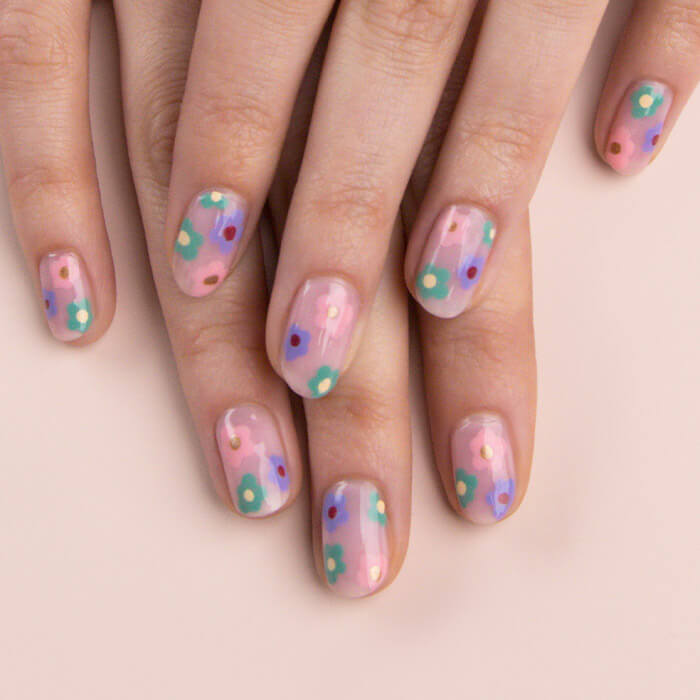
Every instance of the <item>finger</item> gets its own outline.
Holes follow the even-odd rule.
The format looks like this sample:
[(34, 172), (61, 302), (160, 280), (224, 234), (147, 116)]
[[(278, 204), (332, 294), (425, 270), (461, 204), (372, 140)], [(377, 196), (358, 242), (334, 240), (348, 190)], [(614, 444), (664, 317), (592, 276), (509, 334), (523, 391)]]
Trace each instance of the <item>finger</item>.
[(169, 110), (181, 99), (194, 19), (184, 8), (179, 14), (157, 2), (149, 7), (126, 2), (116, 4), (121, 46), (127, 133), (136, 187), (141, 204), (153, 269), (181, 380), (214, 483), (223, 500), (247, 517), (260, 517), (287, 508), (301, 487), (301, 462), (286, 388), (264, 358), (264, 314), (267, 301), (259, 240), (247, 248), (235, 277), (220, 293), (200, 303), (183, 304), (182, 293), (174, 286), (162, 240), (165, 195), (169, 178), (171, 152), (160, 144), (172, 142), (178, 117)]
[(658, 153), (696, 85), (700, 76), (700, 0), (639, 0), (630, 16), (628, 25), (621, 38), (602, 94), (595, 127), (595, 141), (601, 157), (614, 169), (623, 174), (633, 174), (642, 170)]
[[(417, 301), (433, 315), (450, 318), (461, 314), (496, 279), (496, 272), (514, 235), (508, 230), (526, 208), (532, 195), (566, 103), (606, 4), (601, 0), (583, 3), (572, 0), (550, 0), (534, 4), (525, 0), (492, 0), (487, 8), (474, 59), (447, 134), (432, 179), (411, 234), (405, 266), (406, 281)], [(497, 229), (502, 233), (494, 246)]]
[(341, 372), (350, 364), (379, 280), (398, 206), (465, 28), (473, 3), (456, 2), (373, 0), (341, 3), (325, 62), (305, 154), (286, 225), (268, 317), (267, 347), (271, 361), (294, 391), (308, 398), (324, 396), (333, 388)]
[(0, 4), (0, 145), (15, 226), (30, 268), (41, 291), (42, 303), (50, 329), (57, 339), (83, 344), (96, 340), (109, 326), (114, 312), (115, 289), (113, 268), (100, 200), (89, 124), (87, 58), (90, 3), (86, 0), (56, 0), (37, 4), (19, 0), (6, 0)]
[(306, 0), (294, 3), (243, 0), (233, 5), (226, 0), (204, 0), (201, 7), (176, 141), (166, 230), (175, 279), (182, 290), (192, 296), (201, 297), (213, 292), (224, 280), (244, 242), (250, 237), (265, 199), (287, 128), (289, 117), (303, 73), (331, 5), (330, 0)]

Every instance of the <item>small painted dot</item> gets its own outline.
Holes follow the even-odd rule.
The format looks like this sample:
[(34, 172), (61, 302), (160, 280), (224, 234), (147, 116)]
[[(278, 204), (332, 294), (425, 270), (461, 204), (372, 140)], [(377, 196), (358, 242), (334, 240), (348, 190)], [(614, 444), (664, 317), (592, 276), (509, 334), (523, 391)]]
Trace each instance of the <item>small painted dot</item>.
[(219, 280), (219, 276), (217, 275), (213, 275), (206, 277), (203, 281), (204, 285), (211, 286), (215, 285), (217, 284)]
[(449, 231), (451, 232), (454, 232), (457, 228), (457, 223), (453, 221), (449, 227)]
[(610, 146), (610, 152), (615, 155), (621, 153), (622, 148), (620, 143), (618, 142), (613, 142)]
[(248, 502), (252, 502), (253, 501), (255, 497), (253, 491), (250, 489), (246, 489), (243, 494), (244, 500)]
[(660, 137), (657, 133), (652, 139), (652, 145), (655, 146), (656, 146), (660, 138)]
[(278, 475), (283, 478), (285, 477), (286, 473), (286, 472), (283, 466), (281, 465), (279, 465), (277, 469)]
[(222, 197), (221, 193), (217, 191), (213, 191), (210, 196), (210, 197), (213, 202), (217, 202), (221, 201)]
[(481, 447), (480, 454), (483, 459), (487, 460), (491, 460), (494, 455), (494, 450), (490, 445), (486, 444)]
[(87, 323), (89, 319), (89, 315), (87, 310), (83, 309), (82, 309), (77, 312), (76, 316), (76, 320), (81, 324), (85, 324)]
[(223, 232), (223, 236), (225, 240), (230, 242), (235, 238), (237, 231), (237, 227), (232, 225), (224, 228)]
[(371, 567), (369, 571), (370, 577), (372, 581), (377, 582), (379, 579), (381, 575), (381, 568), (377, 565)]
[(339, 312), (339, 311), (338, 307), (334, 306), (329, 306), (327, 313), (329, 319), (334, 319), (338, 316)]
[(650, 94), (643, 94), (639, 99), (639, 103), (642, 108), (646, 109), (650, 108), (653, 104), (654, 100), (653, 96)]
[(467, 488), (467, 487), (464, 481), (458, 481), (456, 485), (456, 490), (458, 494), (458, 495), (462, 496), (466, 494)]
[(423, 276), (423, 286), (427, 289), (431, 289), (435, 287), (437, 283), (437, 279), (435, 275), (430, 273)]
[(330, 572), (333, 572), (336, 568), (336, 563), (334, 559), (330, 557), (327, 561), (327, 567)]
[(182, 230), (179, 233), (177, 241), (182, 246), (188, 246), (191, 241), (189, 234), (186, 231)]
[(232, 448), (232, 449), (236, 450), (240, 448), (241, 444), (241, 440), (239, 436), (235, 435), (230, 439), (230, 444)]
[(509, 501), (509, 496), (507, 493), (503, 493), (498, 496), (498, 499), (499, 503), (506, 505)]
[(467, 276), (470, 280), (475, 278), (478, 272), (477, 267), (473, 266), (472, 266), (468, 268), (467, 272)]
[(331, 378), (324, 378), (318, 385), (318, 394), (324, 394), (331, 390)]
[(293, 334), (290, 338), (290, 345), (293, 347), (297, 347), (300, 345), (301, 341), (300, 336), (297, 334)]
[(336, 517), (337, 513), (337, 509), (335, 506), (331, 506), (328, 510), (328, 516), (330, 519), (334, 519)]
[(386, 505), (384, 501), (382, 500), (378, 500), (376, 506), (377, 512), (381, 514), (384, 514), (386, 510)]

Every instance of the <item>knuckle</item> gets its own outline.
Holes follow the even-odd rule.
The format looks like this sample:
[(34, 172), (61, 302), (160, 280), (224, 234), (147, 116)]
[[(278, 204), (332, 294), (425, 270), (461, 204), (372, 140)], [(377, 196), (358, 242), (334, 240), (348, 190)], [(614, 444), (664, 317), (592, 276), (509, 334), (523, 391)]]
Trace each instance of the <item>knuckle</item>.
[(516, 0), (519, 12), (526, 12), (531, 19), (539, 23), (544, 23), (548, 28), (552, 27), (566, 29), (572, 24), (577, 25), (582, 21), (588, 21), (593, 14), (600, 12), (601, 2), (588, 0)]
[(670, 0), (664, 6), (662, 18), (663, 25), (668, 37), (668, 42), (672, 50), (689, 50), (693, 58), (697, 63), (697, 55), (700, 50), (700, 4), (695, 0)]
[(45, 157), (30, 159), (25, 165), (20, 164), (7, 171), (7, 192), (19, 208), (31, 201), (35, 207), (38, 199), (47, 195), (60, 199), (68, 199), (77, 192), (85, 188), (86, 178), (85, 173), (73, 163), (68, 164), (64, 158), (49, 159)]

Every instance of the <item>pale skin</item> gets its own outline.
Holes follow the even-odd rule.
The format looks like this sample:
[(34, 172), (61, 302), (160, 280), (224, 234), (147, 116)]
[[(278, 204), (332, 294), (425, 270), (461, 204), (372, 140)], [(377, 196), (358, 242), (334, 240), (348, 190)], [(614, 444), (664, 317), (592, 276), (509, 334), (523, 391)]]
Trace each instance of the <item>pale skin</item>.
[[(297, 290), (311, 276), (332, 274), (352, 285), (359, 295), (358, 322), (336, 386), (325, 398), (303, 402), (308, 438), (315, 558), (322, 575), (321, 516), (323, 493), (341, 478), (362, 477), (382, 487), (381, 516), (388, 512), (391, 555), (382, 589), (396, 577), (406, 552), (410, 522), (411, 462), (408, 342), (409, 292), (419, 301), (415, 275), (431, 224), (445, 205), (471, 203), (490, 211), (497, 222), (498, 238), (468, 308), (448, 320), (417, 307), (425, 391), (436, 466), (452, 508), (469, 520), (459, 501), (467, 487), (454, 483), (449, 437), (464, 418), (483, 410), (500, 415), (510, 430), (517, 481), (511, 516), (524, 497), (532, 459), (536, 390), (527, 209), (571, 91), (605, 11), (604, 0), (495, 0), (477, 5), (465, 0), (343, 0), (332, 17), (332, 0), (170, 0), (114, 0), (120, 43), (125, 130), (153, 273), (183, 387), (216, 490), (226, 504), (232, 505), (212, 426), (225, 409), (246, 402), (263, 403), (277, 422), (287, 453), (292, 501), (302, 486), (302, 454), (280, 356), (289, 310)], [(90, 344), (107, 332), (116, 304), (115, 281), (93, 157), (87, 102), (89, 0), (0, 0), (0, 145), (16, 231), (38, 285), (39, 260), (50, 250), (76, 250), (84, 260), (94, 291), (94, 322), (71, 346)], [(622, 95), (635, 80), (659, 80), (673, 91), (673, 101), (652, 156), (658, 155), (700, 76), (700, 0), (639, 0), (613, 58), (593, 129), (596, 147), (604, 161), (622, 152), (608, 139)], [(184, 294), (173, 277), (173, 250), (185, 208), (196, 192), (224, 185), (246, 200), (249, 218), (224, 283), (202, 299)], [(270, 299), (266, 290), (259, 227), (272, 230), (281, 248)], [(643, 93), (640, 108), (653, 109), (653, 100)]]

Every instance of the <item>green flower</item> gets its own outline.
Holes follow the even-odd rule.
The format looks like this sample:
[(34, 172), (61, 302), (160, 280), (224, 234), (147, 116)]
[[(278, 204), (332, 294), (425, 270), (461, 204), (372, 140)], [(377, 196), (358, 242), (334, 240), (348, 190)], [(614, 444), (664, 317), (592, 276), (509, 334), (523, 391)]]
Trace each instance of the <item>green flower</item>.
[(461, 508), (465, 508), (469, 503), (474, 500), (476, 488), (478, 484), (478, 480), (476, 476), (472, 474), (468, 474), (464, 469), (457, 469), (455, 476), (455, 483), (456, 491)]
[(259, 511), (265, 496), (264, 490), (254, 475), (246, 472), (243, 476), (237, 489), (238, 503), (240, 511), (245, 514)]
[(68, 317), (67, 325), (68, 329), (85, 333), (91, 325), (93, 317), (89, 300), (85, 298), (84, 299), (68, 304), (67, 309)]
[(378, 523), (382, 526), (385, 526), (387, 518), (386, 513), (386, 504), (381, 498), (378, 492), (374, 491), (370, 496), (370, 508), (368, 512), (368, 515), (371, 520)]
[(346, 564), (342, 561), (343, 553), (343, 547), (338, 543), (333, 545), (326, 545), (324, 551), (324, 563), (327, 579), (330, 584), (335, 584), (339, 575), (346, 571)]
[(325, 365), (320, 367), (316, 374), (308, 383), (309, 389), (311, 390), (313, 398), (319, 398), (324, 396), (332, 390), (337, 382), (339, 374), (338, 370), (332, 370), (329, 366)]
[(423, 298), (428, 298), (433, 297), (437, 299), (443, 299), (448, 295), (449, 291), (447, 284), (451, 273), (446, 269), (437, 267), (432, 264), (428, 264), (418, 276), (417, 281), (418, 291)]
[(496, 233), (495, 228), (492, 222), (489, 220), (484, 224), (483, 231), (484, 235), (482, 240), (484, 244), (490, 247), (494, 241)]
[(206, 193), (200, 199), (200, 203), (202, 207), (207, 208), (215, 207), (223, 211), (228, 205), (228, 199), (220, 192), (214, 190)]
[(193, 260), (197, 257), (199, 249), (204, 240), (202, 236), (194, 230), (193, 225), (190, 219), (186, 218), (183, 222), (182, 226), (175, 243), (175, 251), (181, 255), (185, 260), (189, 261)]
[(648, 85), (641, 87), (633, 93), (631, 97), (632, 105), (632, 116), (637, 119), (646, 117), (653, 116), (664, 101), (663, 95), (656, 92), (652, 86)]

